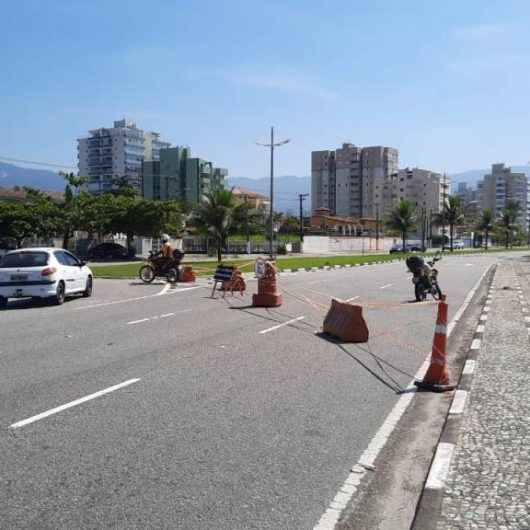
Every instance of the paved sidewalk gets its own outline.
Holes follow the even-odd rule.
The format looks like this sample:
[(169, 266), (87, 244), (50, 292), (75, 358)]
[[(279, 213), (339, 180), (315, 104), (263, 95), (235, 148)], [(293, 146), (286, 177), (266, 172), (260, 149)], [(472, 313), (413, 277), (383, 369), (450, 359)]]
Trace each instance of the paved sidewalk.
[(474, 345), (476, 360), (470, 364), (467, 373), (472, 379), (462, 418), (461, 429), (453, 454), (444, 492), (441, 513), (436, 526), (437, 530), (466, 530), (476, 529), (507, 530), (522, 530), (530, 528), (530, 344), (529, 337), (530, 315), (528, 311), (530, 262), (516, 262), (502, 261), (498, 266), (480, 324), (484, 326), (482, 340), (478, 339)]

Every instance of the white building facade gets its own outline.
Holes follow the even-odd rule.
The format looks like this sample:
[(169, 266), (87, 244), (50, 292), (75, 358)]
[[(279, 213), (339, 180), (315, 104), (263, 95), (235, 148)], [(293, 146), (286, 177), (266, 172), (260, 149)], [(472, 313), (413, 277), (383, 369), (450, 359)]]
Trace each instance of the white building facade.
[(169, 147), (170, 143), (161, 141), (159, 133), (147, 132), (137, 128), (134, 122), (125, 119), (114, 122), (113, 128), (102, 128), (91, 130), (88, 138), (78, 138), (78, 161), (79, 175), (88, 178), (87, 188), (89, 192), (96, 194), (112, 191), (117, 188), (117, 182), (122, 179), (139, 191), (141, 190), (141, 169), (143, 160), (159, 160), (159, 153), (161, 148)]

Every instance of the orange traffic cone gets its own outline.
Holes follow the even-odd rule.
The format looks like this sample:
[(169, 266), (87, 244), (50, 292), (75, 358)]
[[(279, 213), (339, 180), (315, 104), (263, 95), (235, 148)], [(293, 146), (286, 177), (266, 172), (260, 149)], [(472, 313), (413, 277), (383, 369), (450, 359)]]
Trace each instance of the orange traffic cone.
[(452, 390), (457, 386), (449, 384), (449, 375), (447, 365), (447, 354), (446, 350), (447, 340), (447, 319), (448, 307), (445, 295), (442, 295), (438, 306), (438, 313), (434, 336), (430, 365), (427, 372), (424, 377), (423, 381), (415, 381), (415, 385), (420, 388), (437, 392)]

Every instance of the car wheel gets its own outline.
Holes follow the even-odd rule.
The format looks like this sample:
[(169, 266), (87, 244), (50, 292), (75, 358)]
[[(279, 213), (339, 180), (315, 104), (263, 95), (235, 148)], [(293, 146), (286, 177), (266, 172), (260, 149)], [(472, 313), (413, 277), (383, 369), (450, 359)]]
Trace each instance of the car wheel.
[(8, 303), (8, 299), (4, 297), (0, 297), (0, 309), (4, 309), (6, 308)]
[(58, 283), (58, 284), (55, 296), (52, 297), (52, 303), (56, 305), (61, 305), (64, 303), (65, 299), (65, 285), (62, 281)]
[(83, 293), (83, 297), (91, 297), (93, 293), (93, 280), (91, 276), (90, 275), (87, 279), (85, 291), (84, 289)]

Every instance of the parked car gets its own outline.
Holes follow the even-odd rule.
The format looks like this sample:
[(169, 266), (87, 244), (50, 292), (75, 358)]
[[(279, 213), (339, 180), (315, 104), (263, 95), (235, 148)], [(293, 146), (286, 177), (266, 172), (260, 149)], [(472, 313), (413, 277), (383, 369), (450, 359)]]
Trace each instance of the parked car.
[[(405, 246), (407, 252), (421, 252), (422, 250), (421, 246), (420, 246), (416, 244), (406, 244), (406, 248)], [(403, 252), (403, 245), (401, 244), (395, 244), (390, 248), (389, 253), (392, 253)]]
[(54, 248), (33, 248), (29, 249), (21, 249), (8, 252), (0, 261), (0, 308), (6, 308), (9, 298), (25, 298), (46, 299), (58, 305), (63, 304), (66, 296), (79, 293), (86, 297), (91, 297), (93, 290), (93, 274), (89, 267), (68, 251)]
[(453, 249), (455, 249), (460, 250), (465, 248), (464, 242), (460, 240), (454, 240), (453, 243)]
[(93, 260), (121, 259), (127, 259), (131, 257), (131, 256), (127, 249), (123, 246), (119, 244), (111, 242), (105, 242), (92, 247), (88, 252), (88, 259)]

